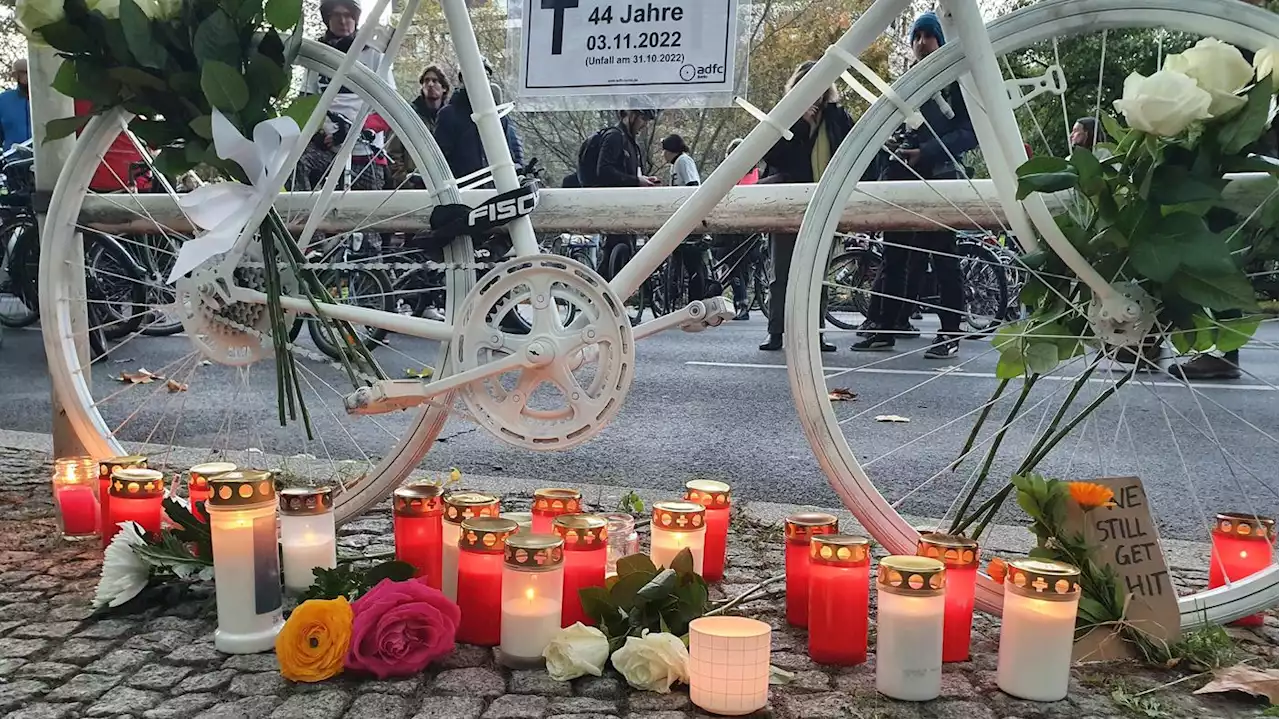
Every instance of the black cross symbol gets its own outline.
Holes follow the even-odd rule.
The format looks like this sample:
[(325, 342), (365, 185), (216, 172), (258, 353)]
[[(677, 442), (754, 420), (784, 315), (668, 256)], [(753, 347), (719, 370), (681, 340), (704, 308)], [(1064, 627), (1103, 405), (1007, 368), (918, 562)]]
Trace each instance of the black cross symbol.
[(579, 0), (541, 0), (541, 9), (553, 10), (553, 23), (551, 49), (551, 55), (562, 55), (564, 25), (564, 10), (579, 7)]

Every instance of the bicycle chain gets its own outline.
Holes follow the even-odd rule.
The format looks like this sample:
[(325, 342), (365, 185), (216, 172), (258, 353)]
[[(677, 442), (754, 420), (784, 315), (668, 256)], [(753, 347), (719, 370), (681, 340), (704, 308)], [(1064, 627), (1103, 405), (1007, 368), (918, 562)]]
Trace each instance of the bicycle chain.
[[(374, 263), (358, 261), (328, 263), (303, 262), (300, 266), (305, 269), (338, 270), (357, 270), (362, 269), (396, 271), (430, 270), (435, 271), (474, 270), (491, 270), (499, 263), (442, 263), (433, 261), (410, 263)], [(265, 263), (247, 261), (243, 261), (237, 264), (237, 268), (254, 269), (265, 269)]]

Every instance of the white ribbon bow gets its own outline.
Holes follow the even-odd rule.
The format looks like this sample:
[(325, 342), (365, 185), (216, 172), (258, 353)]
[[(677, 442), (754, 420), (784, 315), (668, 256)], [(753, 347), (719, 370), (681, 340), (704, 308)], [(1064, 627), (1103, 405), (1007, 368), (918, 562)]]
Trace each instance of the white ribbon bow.
[(170, 284), (214, 256), (231, 250), (243, 230), (254, 206), (266, 195), (275, 193), (278, 189), (270, 185), (270, 180), (286, 161), (300, 130), (295, 121), (287, 116), (261, 122), (254, 128), (252, 141), (243, 136), (225, 116), (215, 109), (212, 114), (212, 131), (214, 147), (219, 158), (237, 163), (249, 178), (250, 185), (232, 181), (206, 185), (179, 197), (178, 204), (192, 223), (204, 231), (181, 246), (168, 279)]

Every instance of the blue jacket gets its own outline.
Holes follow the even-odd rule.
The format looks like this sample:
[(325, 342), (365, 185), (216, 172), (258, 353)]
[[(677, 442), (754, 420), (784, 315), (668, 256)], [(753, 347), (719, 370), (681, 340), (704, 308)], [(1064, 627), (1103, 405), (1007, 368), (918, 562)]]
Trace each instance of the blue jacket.
[(0, 137), (3, 141), (0, 150), (6, 150), (15, 144), (27, 141), (32, 138), (29, 102), (29, 98), (17, 88), (0, 93)]
[[(450, 167), (454, 177), (461, 177), (477, 171), (489, 164), (482, 145), (478, 129), (471, 117), (473, 111), (465, 88), (459, 88), (452, 96), (448, 104), (439, 111), (437, 122), (433, 135)], [(523, 164), (523, 148), (514, 126), (506, 116), (501, 121), (513, 160), (518, 166)]]

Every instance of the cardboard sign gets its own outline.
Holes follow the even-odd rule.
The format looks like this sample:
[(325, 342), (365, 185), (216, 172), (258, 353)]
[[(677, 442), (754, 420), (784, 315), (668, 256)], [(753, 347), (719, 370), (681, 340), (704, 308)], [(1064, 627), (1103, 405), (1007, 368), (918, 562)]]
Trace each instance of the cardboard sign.
[[(1152, 637), (1169, 642), (1176, 640), (1180, 632), (1180, 618), (1176, 595), (1160, 544), (1158, 533), (1141, 480), (1135, 476), (1090, 480), (1110, 488), (1114, 493), (1115, 508), (1100, 507), (1085, 513), (1072, 502), (1069, 507), (1067, 529), (1081, 532), (1089, 543), (1096, 547), (1093, 561), (1112, 568), (1117, 574), (1120, 587), (1130, 595), (1124, 620)], [(1122, 639), (1117, 627), (1107, 626), (1092, 630), (1076, 642), (1073, 658), (1077, 661), (1111, 660), (1133, 656), (1133, 646)]]

